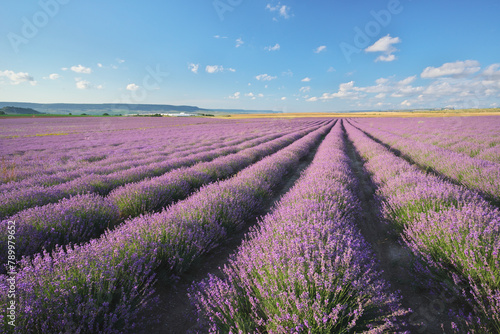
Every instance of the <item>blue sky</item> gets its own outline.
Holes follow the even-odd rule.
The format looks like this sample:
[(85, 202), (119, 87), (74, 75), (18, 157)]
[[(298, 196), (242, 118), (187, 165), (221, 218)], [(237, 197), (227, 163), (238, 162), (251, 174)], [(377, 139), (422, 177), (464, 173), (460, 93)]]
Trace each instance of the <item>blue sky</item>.
[(255, 0), (128, 1), (64, 0), (14, 1), (0, 0), (0, 101), (55, 103), (138, 103), (192, 105), (207, 108), (269, 109), (290, 112), (459, 107), (500, 107), (500, 3), (496, 0), (333, 0), (329, 1)]

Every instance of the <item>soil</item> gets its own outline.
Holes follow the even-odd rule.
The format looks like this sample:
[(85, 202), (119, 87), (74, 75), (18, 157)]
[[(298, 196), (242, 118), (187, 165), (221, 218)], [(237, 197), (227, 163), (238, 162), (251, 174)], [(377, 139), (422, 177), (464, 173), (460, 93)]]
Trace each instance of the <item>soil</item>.
[[(194, 282), (199, 282), (205, 278), (210, 274), (218, 276), (222, 275), (222, 268), (229, 261), (230, 255), (234, 253), (243, 241), (248, 231), (259, 222), (259, 218), (255, 217), (247, 222), (244, 228), (240, 231), (234, 234), (218, 247), (204, 256), (195, 263), (192, 264), (191, 269), (183, 273), (180, 277), (177, 283), (170, 286), (165, 286), (164, 283), (157, 282), (155, 289), (157, 294), (160, 298), (160, 302), (155, 308), (156, 311), (150, 317), (155, 319), (159, 317), (159, 323), (152, 323), (138, 333), (142, 334), (171, 333), (171, 334), (192, 333), (198, 332), (196, 311), (194, 307), (187, 296), (188, 290)], [(281, 198), (285, 194), (291, 189), (302, 173), (311, 163), (319, 146), (319, 143), (308, 155), (301, 160), (297, 168), (291, 173), (286, 176), (283, 183), (275, 192), (275, 194), (260, 214), (261, 217), (271, 211)]]

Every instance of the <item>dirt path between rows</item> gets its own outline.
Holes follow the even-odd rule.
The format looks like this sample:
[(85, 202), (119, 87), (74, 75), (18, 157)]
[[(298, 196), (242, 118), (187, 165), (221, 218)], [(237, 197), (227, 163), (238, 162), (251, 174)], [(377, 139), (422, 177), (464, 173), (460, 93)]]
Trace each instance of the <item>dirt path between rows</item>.
[(205, 278), (210, 274), (220, 276), (222, 273), (221, 269), (228, 261), (230, 255), (233, 254), (240, 245), (249, 229), (258, 223), (258, 217), (262, 216), (270, 212), (279, 201), (284, 194), (288, 192), (298, 179), (303, 171), (309, 166), (313, 159), (321, 142), (304, 158), (300, 162), (295, 171), (287, 176), (285, 181), (278, 189), (263, 211), (256, 217), (248, 221), (243, 230), (233, 234), (221, 245), (191, 265), (191, 269), (181, 275), (180, 279), (175, 285), (167, 286), (161, 283), (156, 284), (155, 289), (160, 298), (160, 302), (155, 308), (160, 319), (160, 324), (151, 324), (139, 332), (141, 334), (164, 334), (162, 333), (174, 334), (195, 333), (198, 331), (197, 324), (197, 318), (194, 307), (191, 304), (187, 295), (188, 290), (192, 283), (199, 281)]
[(402, 303), (405, 308), (409, 308), (414, 312), (409, 318), (409, 326), (408, 330), (412, 333), (444, 333), (440, 324), (449, 322), (447, 314), (448, 308), (446, 296), (430, 296), (427, 290), (415, 284), (416, 278), (412, 270), (412, 256), (410, 251), (388, 225), (379, 219), (379, 211), (374, 196), (376, 188), (363, 167), (364, 163), (352, 143), (346, 135), (347, 153), (351, 160), (351, 164), (359, 182), (359, 191), (358, 196), (365, 209), (359, 222), (359, 227), (366, 240), (371, 244), (383, 273), (384, 279), (390, 283), (394, 291), (398, 291), (402, 297)]

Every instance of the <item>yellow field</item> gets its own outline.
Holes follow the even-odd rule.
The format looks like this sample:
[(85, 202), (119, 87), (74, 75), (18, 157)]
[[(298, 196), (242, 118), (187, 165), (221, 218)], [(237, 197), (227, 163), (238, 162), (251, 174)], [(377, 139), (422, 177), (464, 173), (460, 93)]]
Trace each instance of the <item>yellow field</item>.
[(462, 116), (488, 116), (495, 115), (500, 116), (500, 108), (493, 108), (491, 109), (474, 109), (452, 110), (441, 110), (437, 111), (433, 110), (427, 111), (403, 112), (393, 112), (389, 111), (385, 112), (363, 112), (341, 113), (294, 113), (272, 114), (234, 114), (223, 116), (217, 116), (223, 118), (243, 119), (252, 118), (288, 118), (311, 117), (333, 117), (337, 118), (368, 117), (439, 117)]

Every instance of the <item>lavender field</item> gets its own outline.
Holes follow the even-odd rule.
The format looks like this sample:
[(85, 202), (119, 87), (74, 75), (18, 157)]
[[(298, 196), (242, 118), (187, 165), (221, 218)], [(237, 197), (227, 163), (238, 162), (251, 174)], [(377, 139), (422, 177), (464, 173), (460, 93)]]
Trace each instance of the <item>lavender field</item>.
[(106, 117), (102, 118), (9, 118), (0, 122), (0, 333), (500, 333), (500, 117), (492, 116), (439, 118), (296, 118), (254, 119)]

